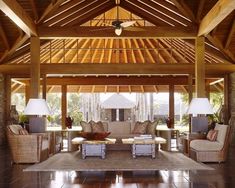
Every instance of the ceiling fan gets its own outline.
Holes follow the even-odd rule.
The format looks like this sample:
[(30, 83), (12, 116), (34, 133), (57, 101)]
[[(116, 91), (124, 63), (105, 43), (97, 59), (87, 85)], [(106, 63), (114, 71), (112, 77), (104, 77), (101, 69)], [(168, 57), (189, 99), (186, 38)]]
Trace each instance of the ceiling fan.
[(119, 7), (117, 4), (117, 14), (116, 21), (115, 19), (112, 23), (112, 25), (115, 29), (115, 34), (119, 36), (121, 35), (123, 28), (126, 28), (133, 25), (133, 23), (134, 25), (136, 21), (128, 21), (124, 22), (120, 20), (119, 19)]

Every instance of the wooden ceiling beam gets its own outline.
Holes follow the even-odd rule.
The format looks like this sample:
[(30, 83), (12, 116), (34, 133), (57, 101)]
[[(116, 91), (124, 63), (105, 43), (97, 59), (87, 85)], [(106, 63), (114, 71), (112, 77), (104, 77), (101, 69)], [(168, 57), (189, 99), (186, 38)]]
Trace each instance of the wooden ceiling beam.
[(235, 33), (235, 16), (231, 27), (229, 31), (229, 34), (227, 36), (224, 47), (226, 49), (228, 49), (231, 42)]
[[(75, 11), (76, 13), (77, 14), (72, 13), (72, 14), (60, 20), (56, 21), (56, 24), (58, 26), (79, 25), (88, 21), (103, 13), (110, 9), (114, 7), (115, 5), (114, 3), (108, 0), (97, 0), (95, 1), (86, 1), (85, 3), (89, 2), (90, 3), (86, 6), (81, 7), (79, 11)], [(57, 18), (56, 16), (56, 20), (57, 20)], [(58, 18), (60, 18), (59, 16)]]
[[(148, 57), (149, 58), (151, 63), (155, 63), (155, 61), (151, 53), (150, 53), (149, 49), (146, 48), (145, 51), (147, 53)], [(143, 40), (145, 39), (140, 39), (140, 41), (143, 47), (144, 46), (145, 48), (145, 44)], [(146, 42), (148, 42), (147, 40)], [(145, 59), (145, 61), (146, 61), (146, 60)]]
[(216, 37), (215, 36), (211, 36), (210, 34), (205, 37), (216, 47), (227, 57), (234, 63), (235, 63), (235, 58), (234, 54), (229, 51), (228, 49), (224, 49), (222, 42)]
[(70, 2), (62, 6), (61, 6), (55, 11), (46, 18), (43, 24), (43, 25), (47, 26), (60, 25), (59, 23), (63, 21), (64, 20), (70, 20), (67, 18), (71, 18), (74, 14), (74, 17), (80, 11), (81, 11), (86, 7), (93, 4), (96, 1), (83, 1), (79, 3), (76, 1), (70, 1)]
[(160, 17), (164, 18), (166, 17), (178, 24), (181, 24), (179, 25), (183, 26), (191, 25), (191, 22), (190, 22), (184, 18), (175, 13), (168, 10), (169, 9), (164, 8), (161, 6), (160, 5), (162, 4), (157, 5), (157, 4), (151, 1), (147, 0), (143, 0), (140, 2), (146, 5), (145, 8), (145, 10), (148, 10), (146, 9), (147, 7), (151, 8), (150, 7), (155, 11), (161, 14), (162, 16)]
[(235, 4), (234, 0), (219, 0), (214, 6), (201, 21), (198, 33), (198, 36), (206, 35), (211, 31), (231, 13), (235, 8)]
[(159, 62), (162, 63), (166, 63), (166, 62), (162, 55), (159, 51), (160, 50), (156, 50), (158, 49), (153, 45), (152, 41), (153, 39), (152, 40), (148, 39), (146, 39), (146, 40), (151, 47), (158, 56), (157, 55), (157, 60), (153, 61), (156, 62), (157, 62), (158, 58), (159, 60)]
[(192, 21), (195, 22), (195, 20), (196, 22), (195, 17), (192, 11), (185, 2), (184, 0), (179, 0), (181, 1), (177, 0), (170, 0), (178, 9), (181, 13)]
[(37, 9), (35, 2), (35, 0), (29, 0), (31, 5), (34, 16), (34, 20), (38, 20), (39, 17)]
[(200, 0), (198, 4), (198, 7), (196, 16), (196, 20), (199, 24), (201, 20), (201, 16), (205, 3), (206, 0)]
[(20, 36), (18, 37), (13, 45), (9, 51), (7, 51), (7, 53), (3, 56), (0, 58), (0, 65), (6, 63), (5, 61), (4, 63), (5, 58), (13, 54), (17, 48), (18, 48), (29, 38), (28, 35), (25, 34), (24, 36)]
[[(121, 64), (111, 63), (99, 64), (99, 67), (95, 64), (78, 64), (72, 63), (74, 64), (55, 64), (40, 64), (42, 74), (69, 74), (104, 75), (116, 74), (119, 75), (132, 75), (134, 74), (139, 75), (146, 74), (150, 75), (163, 74), (194, 74), (194, 64), (176, 63), (178, 64), (159, 64), (155, 63), (149, 64), (139, 64), (137, 67), (136, 64)], [(231, 64), (205, 64), (206, 72), (206, 76), (222, 76), (229, 73), (235, 72), (235, 65)], [(13, 74), (26, 75), (30, 73), (30, 64), (17, 64), (19, 65), (12, 64), (7, 65), (0, 65), (0, 72), (8, 74)]]
[(142, 11), (143, 11), (149, 14), (153, 17), (162, 22), (162, 21), (166, 24), (168, 24), (172, 26), (182, 26), (182, 24), (179, 24), (178, 20), (174, 19), (167, 14), (164, 14), (158, 11), (155, 11), (157, 10), (153, 8), (157, 6), (156, 5), (150, 1), (145, 2), (147, 1), (144, 0), (140, 1), (132, 0), (125, 0), (128, 2), (132, 4), (132, 6), (134, 6)]
[(56, 0), (52, 2), (47, 6), (47, 7), (37, 22), (37, 23), (41, 23), (47, 16), (57, 9), (59, 8), (57, 7), (61, 6), (59, 5), (65, 1), (63, 0)]
[(36, 26), (34, 22), (31, 18), (26, 12), (20, 5), (16, 0), (0, 0), (0, 8), (15, 24), (19, 27), (29, 36), (37, 36)]
[(0, 24), (0, 37), (1, 37), (6, 50), (9, 50), (10, 49), (10, 45), (7, 38), (6, 34), (1, 23)]

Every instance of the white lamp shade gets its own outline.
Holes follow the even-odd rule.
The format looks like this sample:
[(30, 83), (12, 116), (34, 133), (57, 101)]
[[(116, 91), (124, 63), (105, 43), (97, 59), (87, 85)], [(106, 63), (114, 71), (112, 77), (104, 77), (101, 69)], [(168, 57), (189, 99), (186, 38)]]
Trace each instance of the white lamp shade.
[(206, 98), (193, 98), (189, 106), (188, 110), (188, 114), (212, 114), (214, 113), (211, 105), (210, 104), (208, 99)]
[(24, 114), (27, 115), (41, 115), (39, 116), (45, 115), (49, 115), (50, 113), (49, 107), (48, 106), (45, 100), (46, 99), (29, 99), (28, 103), (24, 111)]

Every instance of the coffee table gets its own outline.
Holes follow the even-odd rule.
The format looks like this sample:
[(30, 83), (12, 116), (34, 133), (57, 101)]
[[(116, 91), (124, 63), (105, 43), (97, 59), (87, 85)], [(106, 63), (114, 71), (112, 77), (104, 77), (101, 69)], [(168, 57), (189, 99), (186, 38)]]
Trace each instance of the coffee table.
[(156, 145), (160, 144), (164, 144), (166, 143), (166, 139), (159, 137), (154, 137), (150, 139), (136, 139), (132, 138), (122, 139), (122, 143), (125, 144), (131, 144), (132, 146), (132, 154), (133, 158), (136, 158), (136, 156), (152, 156), (152, 158), (155, 158), (156, 150)]
[(111, 138), (107, 138), (104, 140), (87, 140), (81, 137), (75, 137), (72, 141), (71, 140), (72, 144), (78, 144), (82, 146), (82, 158), (84, 159), (88, 156), (98, 156), (104, 159), (106, 154), (106, 145), (109, 144), (115, 144), (116, 140), (117, 139)]

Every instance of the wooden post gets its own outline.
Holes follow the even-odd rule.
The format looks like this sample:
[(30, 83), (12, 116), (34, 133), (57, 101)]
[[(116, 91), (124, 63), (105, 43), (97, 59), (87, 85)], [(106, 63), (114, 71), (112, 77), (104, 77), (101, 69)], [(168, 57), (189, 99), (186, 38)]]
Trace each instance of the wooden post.
[(62, 125), (62, 129), (66, 129), (66, 124), (65, 124), (67, 113), (67, 85), (62, 85), (62, 98), (61, 107), (62, 119), (62, 123), (61, 121)]
[[(189, 74), (188, 79), (188, 89), (189, 101), (189, 105), (193, 97), (193, 78), (192, 74)], [(190, 113), (189, 115), (189, 131), (191, 134), (191, 119), (192, 115)]]
[(30, 55), (31, 61), (30, 78), (31, 78), (30, 83), (30, 97), (33, 98), (39, 98), (40, 90), (40, 41), (39, 37), (31, 37), (30, 40)]
[(27, 83), (25, 86), (25, 104), (26, 106), (28, 102), (30, 97), (30, 87)]
[(205, 86), (205, 56), (204, 58), (205, 52), (205, 38), (203, 37), (197, 37), (195, 41), (195, 60), (196, 58), (195, 67), (195, 79), (196, 93), (196, 97), (206, 97)]
[(206, 93), (206, 97), (207, 97), (209, 101), (210, 99), (210, 82), (208, 81), (204, 82), (206, 83), (205, 88)]
[(171, 128), (174, 128), (174, 85), (170, 84), (169, 87), (169, 111), (170, 125)]
[(42, 91), (42, 95), (43, 99), (47, 100), (46, 99), (47, 91), (47, 76), (45, 73), (43, 76), (43, 80)]
[(228, 124), (229, 120), (231, 113), (230, 115), (229, 104), (230, 104), (229, 101), (229, 76), (228, 74), (224, 76), (224, 103), (225, 111), (224, 124)]
[(9, 123), (10, 112), (11, 104), (11, 77), (7, 75), (5, 78), (5, 84), (4, 84), (6, 89), (5, 96), (6, 101), (5, 106), (6, 111), (5, 112), (5, 119), (4, 119), (7, 126)]

